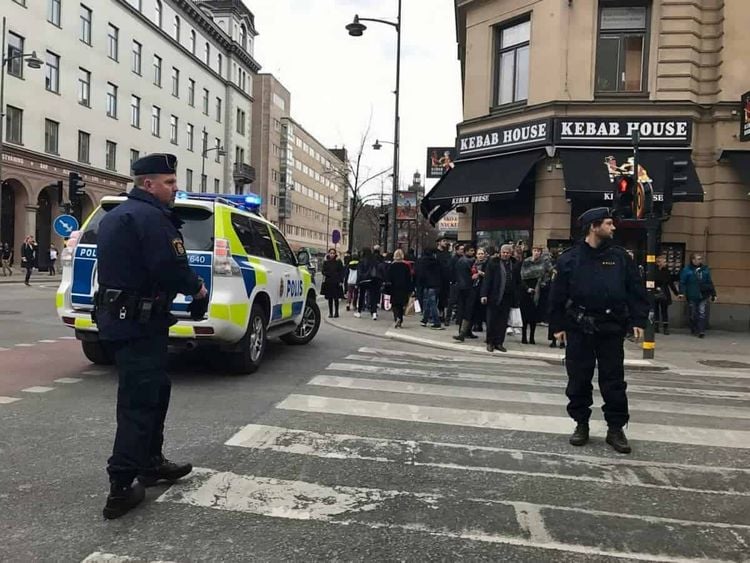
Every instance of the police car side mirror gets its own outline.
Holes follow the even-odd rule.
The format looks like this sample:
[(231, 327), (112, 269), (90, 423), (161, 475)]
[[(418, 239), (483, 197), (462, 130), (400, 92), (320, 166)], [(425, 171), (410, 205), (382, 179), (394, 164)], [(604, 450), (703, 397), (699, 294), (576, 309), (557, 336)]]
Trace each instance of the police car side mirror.
[(302, 250), (298, 252), (297, 257), (298, 264), (302, 266), (308, 266), (310, 263), (310, 256), (309, 252), (305, 250)]

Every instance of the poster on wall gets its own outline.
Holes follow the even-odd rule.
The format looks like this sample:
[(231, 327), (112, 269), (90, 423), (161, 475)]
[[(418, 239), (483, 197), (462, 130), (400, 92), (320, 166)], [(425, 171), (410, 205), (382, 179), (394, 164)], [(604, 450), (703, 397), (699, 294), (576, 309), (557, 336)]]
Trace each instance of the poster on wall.
[(397, 220), (415, 220), (417, 211), (416, 196), (416, 192), (399, 192), (398, 197)]
[(742, 107), (741, 114), (741, 120), (740, 141), (745, 142), (750, 141), (750, 91), (749, 91), (742, 95), (741, 102)]
[(454, 211), (451, 211), (442, 218), (437, 224), (437, 229), (442, 233), (449, 234), (458, 232), (458, 213)]
[(439, 178), (452, 167), (454, 161), (456, 156), (454, 147), (428, 147), (427, 152), (427, 169), (426, 178)]

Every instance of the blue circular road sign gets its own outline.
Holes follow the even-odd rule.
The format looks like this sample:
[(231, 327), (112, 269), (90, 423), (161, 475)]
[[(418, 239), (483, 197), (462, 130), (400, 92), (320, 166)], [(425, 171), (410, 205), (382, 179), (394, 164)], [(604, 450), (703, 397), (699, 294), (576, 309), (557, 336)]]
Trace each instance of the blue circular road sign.
[(54, 230), (58, 236), (66, 238), (70, 237), (71, 233), (79, 229), (79, 224), (77, 219), (71, 215), (59, 215), (54, 219), (53, 226)]
[(341, 233), (338, 229), (334, 229), (332, 233), (332, 240), (333, 244), (337, 244), (340, 242), (341, 238)]

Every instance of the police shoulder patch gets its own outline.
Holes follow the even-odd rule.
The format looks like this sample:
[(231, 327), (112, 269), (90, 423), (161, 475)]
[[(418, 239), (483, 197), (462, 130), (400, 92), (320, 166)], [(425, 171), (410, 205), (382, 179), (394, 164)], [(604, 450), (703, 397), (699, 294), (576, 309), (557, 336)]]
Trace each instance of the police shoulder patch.
[(185, 256), (186, 252), (183, 240), (179, 238), (175, 238), (172, 242), (173, 248), (177, 256)]

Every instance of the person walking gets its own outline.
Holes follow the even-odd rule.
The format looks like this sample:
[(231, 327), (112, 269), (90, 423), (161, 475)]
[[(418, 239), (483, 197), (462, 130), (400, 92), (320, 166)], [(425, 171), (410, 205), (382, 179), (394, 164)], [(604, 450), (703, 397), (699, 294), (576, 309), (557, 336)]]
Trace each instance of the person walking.
[(660, 328), (664, 335), (669, 335), (669, 307), (672, 303), (672, 294), (677, 295), (679, 294), (674, 284), (671, 273), (667, 265), (666, 257), (663, 255), (657, 256), (656, 265), (655, 289), (654, 298), (654, 325), (656, 334), (660, 332)]
[(511, 259), (513, 251), (513, 245), (506, 244), (501, 247), (499, 255), (489, 260), (486, 271), (485, 279), (481, 287), (481, 303), (487, 306), (487, 318), (486, 349), (490, 352), (497, 350), (503, 352), (507, 351), (504, 346), (510, 310), (516, 304), (518, 287), (518, 282)]
[(456, 312), (459, 328), (458, 334), (453, 337), (456, 340), (463, 342), (465, 338), (474, 339), (478, 338), (472, 331), (473, 325), (474, 301), (475, 293), (473, 285), (472, 272), (475, 261), (475, 252), (473, 248), (465, 246), (464, 251), (464, 255), (460, 257), (456, 263), (454, 271), (454, 276), (456, 292)]
[(710, 269), (707, 265), (703, 264), (703, 255), (699, 253), (693, 253), (690, 258), (690, 264), (684, 267), (680, 275), (680, 298), (687, 299), (689, 310), (689, 321), (691, 333), (701, 338), (705, 337), (707, 317), (707, 310), (709, 298), (712, 302), (716, 301), (717, 296)]
[[(547, 294), (546, 287), (551, 277), (551, 262), (543, 257), (543, 248), (539, 246), (533, 246), (531, 255), (523, 260), (520, 270), (520, 305), (522, 320), (522, 344), (535, 344), (535, 332), (537, 323), (542, 321), (542, 312), (546, 306), (546, 298)], [(527, 329), (529, 334), (527, 340)]]
[(610, 208), (602, 207), (586, 211), (579, 218), (585, 238), (559, 257), (553, 277), (550, 299), (550, 322), (556, 338), (566, 342), (566, 366), (568, 378), (566, 393), (568, 400), (567, 412), (576, 423), (576, 427), (568, 442), (574, 446), (583, 446), (589, 441), (589, 419), (593, 402), (591, 381), (597, 367), (600, 391), (604, 401), (602, 409), (608, 427), (606, 442), (619, 453), (631, 453), (631, 448), (623, 430), (629, 419), (624, 372), (624, 339), (628, 326), (632, 326), (636, 339), (642, 338), (650, 308), (645, 288), (635, 263), (624, 249), (611, 243), (615, 230)]
[(34, 266), (38, 249), (38, 245), (32, 236), (30, 235), (26, 237), (21, 249), (21, 267), (26, 270), (25, 281), (24, 280), (25, 285), (30, 286), (30, 279)]
[(56, 261), (58, 257), (58, 253), (57, 248), (52, 244), (49, 251), (49, 275), (53, 277), (56, 273), (55, 268)]
[(347, 287), (347, 299), (346, 310), (350, 311), (352, 306), (357, 310), (358, 298), (357, 271), (359, 260), (358, 254), (354, 253), (346, 266), (346, 273), (347, 277), (346, 281)]
[(191, 472), (193, 465), (170, 462), (163, 454), (164, 424), (170, 402), (171, 384), (166, 371), (169, 327), (176, 322), (170, 311), (173, 300), (178, 293), (194, 297), (189, 308), (206, 306), (207, 291), (203, 282), (189, 266), (187, 253), (179, 227), (183, 224), (171, 210), (178, 190), (176, 172), (177, 158), (170, 154), (151, 154), (134, 161), (131, 166), (135, 185), (127, 195), (127, 200), (112, 209), (102, 218), (98, 231), (98, 290), (95, 296), (95, 316), (101, 340), (113, 356), (119, 375), (117, 398), (117, 427), (112, 454), (108, 461), (110, 490), (103, 512), (105, 519), (117, 519), (141, 503), (145, 495), (144, 488), (163, 480), (173, 482)]
[(345, 271), (343, 264), (338, 258), (336, 248), (330, 248), (327, 254), (324, 262), (322, 268), (323, 281), (321, 287), (321, 292), (328, 302), (329, 314), (328, 318), (339, 318), (339, 300), (344, 297), (343, 286)]
[(361, 256), (357, 270), (357, 277), (359, 289), (357, 312), (353, 315), (357, 318), (361, 318), (361, 314), (364, 310), (367, 302), (373, 320), (377, 320), (377, 312), (379, 297), (380, 282), (377, 277), (379, 261), (372, 252), (370, 248), (364, 247)]
[(494, 253), (491, 249), (478, 248), (476, 252), (476, 260), (472, 268), (472, 282), (473, 318), (473, 332), (483, 332), (487, 309), (486, 305), (481, 302), (481, 288), (485, 278), (489, 256)]
[(7, 276), (12, 276), (13, 273), (11, 265), (13, 258), (13, 249), (8, 243), (4, 243), (0, 251), (0, 261), (2, 265), (2, 274), (4, 278), (7, 271)]
[(438, 330), (444, 330), (438, 309), (438, 301), (441, 289), (443, 286), (443, 269), (436, 255), (437, 251), (433, 248), (428, 248), (424, 250), (423, 255), (418, 261), (416, 267), (416, 284), (423, 301), (422, 305), (423, 313), (421, 324), (424, 327), (431, 323), (430, 329)]
[(386, 281), (385, 286), (390, 297), (392, 310), (395, 324), (395, 328), (401, 328), (403, 324), (405, 308), (414, 289), (413, 279), (410, 267), (404, 260), (404, 254), (401, 249), (397, 249), (393, 255), (393, 260), (388, 269), (386, 275)]

